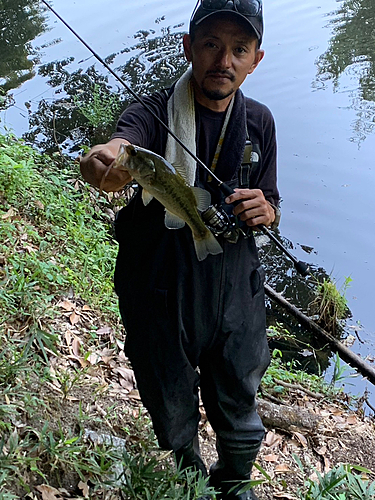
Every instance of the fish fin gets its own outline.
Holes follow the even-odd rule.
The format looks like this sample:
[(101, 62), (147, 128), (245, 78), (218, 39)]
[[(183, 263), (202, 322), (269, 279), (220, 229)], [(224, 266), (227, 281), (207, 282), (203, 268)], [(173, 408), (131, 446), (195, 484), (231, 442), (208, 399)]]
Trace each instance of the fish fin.
[(197, 202), (197, 208), (199, 211), (203, 211), (207, 209), (210, 206), (211, 202), (211, 196), (209, 192), (201, 188), (197, 187), (192, 187), (193, 192)]
[(165, 226), (169, 229), (179, 229), (183, 227), (184, 227), (185, 223), (181, 218), (173, 214), (169, 211), (166, 208), (165, 213)]
[(144, 206), (147, 206), (153, 198), (153, 195), (148, 192), (148, 191), (143, 188), (142, 193), (142, 199)]
[(201, 261), (205, 259), (209, 254), (215, 255), (219, 254), (223, 252), (223, 250), (221, 246), (212, 233), (208, 231), (207, 237), (199, 240), (195, 239), (193, 240), (194, 242), (196, 253), (198, 260)]
[(187, 184), (187, 176), (186, 169), (180, 165), (176, 164), (171, 165), (173, 166), (176, 171), (185, 181)]

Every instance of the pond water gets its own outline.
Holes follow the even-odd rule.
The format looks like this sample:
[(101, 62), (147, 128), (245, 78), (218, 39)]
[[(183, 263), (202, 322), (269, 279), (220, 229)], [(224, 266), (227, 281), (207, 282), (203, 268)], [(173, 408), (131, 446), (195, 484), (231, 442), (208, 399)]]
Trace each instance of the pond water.
[[(311, 263), (317, 272), (333, 276), (340, 288), (349, 276), (352, 280), (346, 294), (352, 315), (342, 336), (353, 335), (355, 341), (351, 349), (372, 361), (375, 342), (375, 327), (373, 294), (375, 235), (374, 199), (375, 179), (375, 40), (373, 27), (375, 22), (375, 4), (373, 0), (277, 0), (265, 0), (264, 60), (243, 85), (244, 93), (267, 104), (275, 116), (278, 138), (279, 186), (283, 201), (280, 235), (297, 258)], [(1, 14), (0, 49), (0, 88), (9, 92), (0, 94), (1, 125), (14, 130), (17, 135), (28, 132), (28, 140), (47, 150), (54, 150), (58, 141), (60, 149), (73, 154), (94, 135), (95, 140), (105, 140), (110, 132), (95, 121), (88, 127), (86, 102), (95, 103), (92, 97), (93, 81), (101, 93), (101, 103), (108, 99), (107, 118), (114, 120), (118, 112), (118, 100), (109, 100), (107, 89), (117, 90), (122, 102), (129, 98), (87, 50), (51, 13), (32, 9), (32, 0), (8, 0)], [(188, 29), (188, 21), (194, 4), (190, 1), (143, 0), (139, 1), (87, 0), (76, 1), (54, 0), (53, 7), (138, 92), (150, 92), (173, 82), (186, 66), (181, 54), (180, 35)], [(276, 289), (292, 297), (297, 306), (306, 303), (308, 286), (305, 280), (296, 276), (287, 260), (272, 249), (272, 244), (263, 253), (271, 262), (268, 271), (269, 280)], [(375, 389), (358, 375), (352, 380), (347, 377), (346, 383), (353, 394), (362, 394), (368, 388), (370, 402), (375, 406)], [(327, 379), (332, 375), (333, 360), (324, 364)]]

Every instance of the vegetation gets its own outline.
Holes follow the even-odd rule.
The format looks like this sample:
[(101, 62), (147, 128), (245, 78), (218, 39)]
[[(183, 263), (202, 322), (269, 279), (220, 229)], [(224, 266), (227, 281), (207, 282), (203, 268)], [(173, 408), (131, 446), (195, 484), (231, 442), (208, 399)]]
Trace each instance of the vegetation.
[(312, 310), (317, 312), (318, 318), (317, 322), (326, 330), (334, 333), (340, 325), (341, 320), (347, 318), (350, 313), (345, 295), (347, 289), (352, 281), (350, 277), (347, 277), (341, 289), (337, 288), (335, 281), (330, 278), (324, 278), (322, 282), (317, 284), (316, 291), (316, 296), (314, 300), (310, 305)]
[[(204, 495), (215, 495), (204, 479), (193, 473), (176, 472), (170, 454), (158, 450), (148, 417), (142, 408), (124, 354), (123, 334), (112, 286), (112, 275), (116, 251), (111, 224), (118, 200), (109, 200), (81, 182), (77, 164), (57, 154), (52, 157), (41, 155), (11, 135), (0, 135), (0, 142), (0, 298), (0, 500), (41, 496), (51, 499), (67, 497), (105, 499), (165, 499), (195, 500)], [(319, 483), (306, 482), (300, 498), (313, 499), (372, 498), (374, 485), (358, 467), (342, 466), (332, 470), (329, 477), (322, 475)], [(275, 352), (274, 360), (264, 380), (265, 386), (281, 394), (285, 387), (275, 383), (275, 379), (296, 383), (331, 396), (332, 388), (323, 383), (321, 377), (311, 377), (295, 369), (295, 365), (283, 366), (281, 357)], [(336, 487), (315, 489), (328, 482)], [(353, 491), (359, 491), (368, 496), (356, 497)]]

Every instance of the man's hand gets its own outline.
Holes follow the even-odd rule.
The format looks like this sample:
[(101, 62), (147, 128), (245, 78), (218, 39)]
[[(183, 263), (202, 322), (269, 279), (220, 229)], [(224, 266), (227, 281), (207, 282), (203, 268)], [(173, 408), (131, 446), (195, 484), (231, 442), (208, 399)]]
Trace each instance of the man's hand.
[(226, 198), (226, 203), (230, 204), (238, 201), (233, 210), (233, 214), (236, 215), (250, 227), (254, 227), (260, 224), (267, 226), (271, 225), (275, 218), (275, 214), (274, 210), (265, 198), (263, 192), (259, 189), (239, 189), (237, 188), (233, 194)]
[(133, 179), (127, 171), (112, 168), (112, 165), (117, 155), (121, 143), (130, 144), (122, 139), (114, 139), (106, 144), (94, 146), (88, 154), (80, 158), (80, 168), (82, 176), (87, 182), (96, 187), (108, 192), (118, 191)]

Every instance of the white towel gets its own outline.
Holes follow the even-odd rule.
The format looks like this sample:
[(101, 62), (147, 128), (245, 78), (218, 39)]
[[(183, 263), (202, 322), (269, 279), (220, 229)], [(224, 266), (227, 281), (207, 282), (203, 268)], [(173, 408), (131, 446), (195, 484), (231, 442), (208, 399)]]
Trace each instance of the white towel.
[[(174, 91), (168, 101), (167, 109), (168, 113), (168, 125), (175, 134), (189, 150), (196, 154), (196, 133), (195, 110), (193, 87), (191, 81), (192, 71), (191, 67), (180, 77), (175, 86)], [(196, 169), (196, 162), (168, 133), (165, 155), (166, 160), (177, 168), (179, 172), (184, 177), (189, 186), (193, 186), (195, 181)]]

